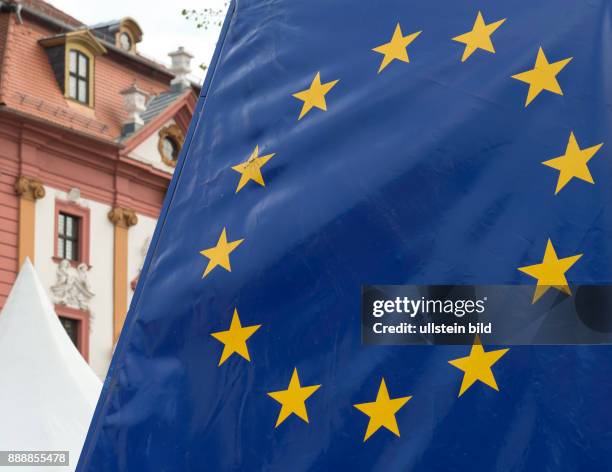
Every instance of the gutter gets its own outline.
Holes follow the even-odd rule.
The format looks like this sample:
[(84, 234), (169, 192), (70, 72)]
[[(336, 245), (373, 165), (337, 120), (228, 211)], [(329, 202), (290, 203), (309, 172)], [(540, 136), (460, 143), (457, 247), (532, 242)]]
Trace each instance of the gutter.
[(29, 114), (13, 108), (8, 107), (3, 102), (0, 106), (0, 116), (4, 114), (21, 119), (26, 122), (32, 122), (47, 126), (51, 128), (60, 129), (66, 132), (73, 133), (84, 139), (94, 141), (109, 147), (121, 150), (125, 147), (125, 145), (111, 139), (106, 139), (60, 124), (54, 122), (40, 117)]
[(23, 24), (21, 13), (23, 5), (19, 3), (15, 4), (0, 0), (0, 13), (5, 12), (12, 12), (16, 13), (17, 18), (20, 25)]

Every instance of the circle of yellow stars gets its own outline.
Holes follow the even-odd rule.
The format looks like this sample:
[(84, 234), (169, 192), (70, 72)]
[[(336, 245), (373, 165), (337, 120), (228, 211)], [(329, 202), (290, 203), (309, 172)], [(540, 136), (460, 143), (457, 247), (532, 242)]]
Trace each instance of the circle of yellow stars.
[[(579, 254), (559, 258), (552, 241), (548, 238), (542, 262), (518, 268), (523, 273), (537, 280), (532, 303), (537, 302), (550, 288), (572, 295), (565, 274), (583, 255)], [(391, 397), (385, 378), (381, 379), (374, 401), (353, 404), (353, 407), (369, 418), (363, 440), (364, 442), (382, 428), (399, 437), (400, 433), (396, 415), (412, 399), (410, 395)], [(492, 368), (510, 349), (486, 351), (477, 335), (467, 356), (447, 361), (451, 365), (464, 373), (458, 394), (459, 398), (477, 382), (499, 391)], [(541, 162), (542, 164), (559, 172), (557, 184), (554, 192), (555, 196), (575, 178), (594, 185), (588, 164), (604, 143), (581, 148), (572, 130), (569, 136), (564, 155)], [(533, 68), (510, 76), (528, 85), (525, 107), (529, 106), (543, 91), (564, 95), (557, 77), (571, 61), (572, 57), (550, 62), (541, 46), (537, 53)], [(285, 390), (270, 391), (267, 395), (281, 405), (275, 425), (275, 429), (293, 415), (309, 424), (309, 418), (306, 403), (323, 385), (317, 384), (303, 386), (296, 366)], [(251, 359), (247, 344), (250, 338), (261, 328), (259, 324), (244, 326), (235, 308), (228, 330), (210, 333), (223, 347), (218, 364), (220, 368), (234, 353), (250, 363)], [(504, 18), (487, 23), (482, 12), (478, 11), (471, 30), (451, 39), (465, 45), (460, 60), (464, 63), (480, 50), (495, 54), (492, 36), (508, 19)], [(423, 31), (416, 31), (405, 35), (398, 21), (389, 41), (373, 48), (373, 52), (383, 55), (377, 73), (381, 73), (396, 61), (409, 63), (408, 47), (416, 41)], [(309, 87), (291, 95), (302, 103), (297, 119), (301, 120), (314, 109), (327, 111), (327, 96), (338, 83), (339, 79), (323, 82), (320, 71), (314, 75)], [(220, 267), (231, 273), (230, 255), (243, 243), (245, 239), (229, 240), (224, 226), (215, 246), (203, 250), (199, 253), (208, 259), (202, 278), (209, 276), (212, 271)], [(248, 159), (230, 168), (240, 175), (235, 192), (239, 194), (251, 181), (265, 188), (262, 169), (276, 153), (261, 154), (257, 144)]]

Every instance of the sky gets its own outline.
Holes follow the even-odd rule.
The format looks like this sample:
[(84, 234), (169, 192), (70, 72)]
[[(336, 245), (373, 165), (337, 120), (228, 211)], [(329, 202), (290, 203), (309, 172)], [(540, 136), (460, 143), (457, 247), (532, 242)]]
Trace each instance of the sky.
[(195, 56), (192, 63), (195, 78), (201, 81), (205, 73), (197, 66), (201, 64), (209, 64), (220, 32), (220, 27), (213, 25), (206, 29), (198, 29), (195, 22), (187, 20), (181, 13), (182, 9), (200, 9), (207, 8), (223, 9), (224, 12), (219, 19), (223, 19), (226, 9), (224, 0), (178, 0), (168, 2), (157, 0), (47, 0), (47, 2), (69, 14), (84, 23), (90, 25), (129, 16), (135, 19), (143, 31), (143, 40), (138, 46), (139, 52), (166, 65), (170, 65), (170, 59), (166, 54), (182, 46)]

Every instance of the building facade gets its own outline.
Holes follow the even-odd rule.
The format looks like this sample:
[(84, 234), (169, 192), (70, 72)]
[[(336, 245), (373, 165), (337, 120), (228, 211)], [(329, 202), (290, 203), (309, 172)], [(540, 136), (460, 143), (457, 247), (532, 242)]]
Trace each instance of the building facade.
[(172, 65), (169, 69), (139, 54), (138, 49), (143, 33), (135, 20), (130, 18), (88, 26), (41, 0), (0, 1), (0, 309), (7, 297), (21, 264), (27, 256), (31, 259), (68, 334), (99, 377), (104, 377), (134, 289), (199, 93), (199, 87), (188, 80), (191, 56), (181, 48), (171, 53)]

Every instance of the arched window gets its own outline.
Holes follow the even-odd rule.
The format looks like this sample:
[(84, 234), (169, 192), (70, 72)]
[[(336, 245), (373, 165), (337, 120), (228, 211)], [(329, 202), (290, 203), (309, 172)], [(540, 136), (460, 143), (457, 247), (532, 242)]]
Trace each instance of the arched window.
[(132, 51), (133, 47), (133, 41), (130, 35), (126, 32), (121, 32), (119, 36), (119, 47), (125, 51), (130, 52)]

